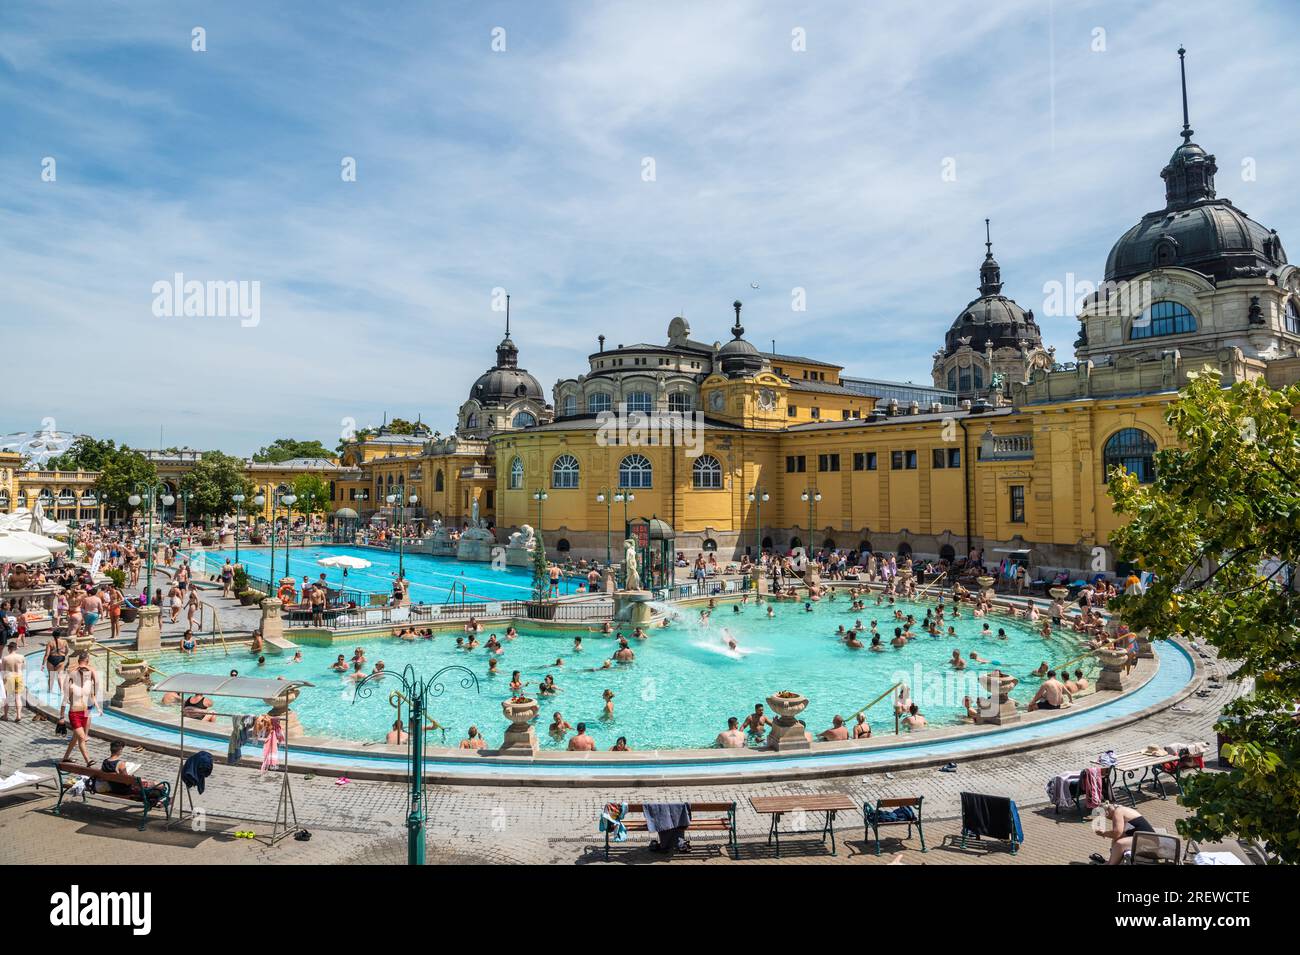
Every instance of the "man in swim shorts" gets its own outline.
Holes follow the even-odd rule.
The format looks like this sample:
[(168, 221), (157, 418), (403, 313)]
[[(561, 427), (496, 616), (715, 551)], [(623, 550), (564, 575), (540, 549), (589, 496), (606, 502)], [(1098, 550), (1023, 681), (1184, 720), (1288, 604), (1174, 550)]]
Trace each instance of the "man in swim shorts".
[(21, 722), (25, 695), (23, 677), (25, 658), (18, 652), (17, 641), (10, 641), (7, 646), (7, 652), (0, 660), (0, 676), (3, 680), (3, 687), (5, 696), (3, 710), (0, 719), (8, 719), (9, 710), (11, 705), (15, 707), (15, 722)]

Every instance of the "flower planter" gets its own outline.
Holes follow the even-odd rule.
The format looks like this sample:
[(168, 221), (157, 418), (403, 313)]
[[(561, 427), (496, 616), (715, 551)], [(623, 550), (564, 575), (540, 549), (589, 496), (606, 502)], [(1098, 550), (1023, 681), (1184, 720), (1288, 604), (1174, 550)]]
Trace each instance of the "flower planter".
[(502, 701), (502, 707), (503, 713), (512, 724), (518, 725), (527, 724), (536, 718), (540, 708), (537, 700), (525, 697), (516, 699), (510, 699)]
[(539, 711), (539, 704), (536, 699), (521, 697), (502, 701), (502, 711), (509, 721), (499, 755), (533, 757), (540, 751), (532, 721)]
[(992, 588), (995, 582), (995, 578), (985, 575), (987, 576), (981, 576), (977, 578), (977, 582), (982, 590), (987, 590)]
[(769, 707), (777, 714), (778, 718), (793, 721), (809, 704), (808, 698), (800, 694), (789, 691), (784, 691), (768, 697), (766, 701)]
[(138, 617), (138, 608), (129, 604), (123, 604), (120, 609), (120, 621), (125, 624), (135, 623)]
[(807, 732), (795, 718), (810, 704), (806, 696), (790, 691), (784, 691), (767, 697), (766, 703), (777, 715), (769, 735), (768, 745), (777, 751), (788, 750), (806, 750), (810, 748)]

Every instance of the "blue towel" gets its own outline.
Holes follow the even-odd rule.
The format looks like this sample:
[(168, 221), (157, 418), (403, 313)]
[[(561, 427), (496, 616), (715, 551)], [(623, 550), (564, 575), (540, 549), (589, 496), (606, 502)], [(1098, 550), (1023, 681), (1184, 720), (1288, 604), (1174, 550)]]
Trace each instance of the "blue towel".
[(1013, 799), (1010, 803), (1010, 811), (1014, 828), (1014, 835), (1016, 844), (1020, 844), (1024, 841), (1022, 828), (1017, 806)]
[(613, 831), (613, 841), (621, 843), (627, 839), (627, 830), (624, 822), (627, 812), (627, 803), (621, 803), (617, 808), (616, 813), (612, 815), (609, 810), (614, 804), (608, 804), (602, 811), (599, 822), (599, 832)]
[(204, 751), (199, 751), (188, 758), (182, 768), (181, 779), (187, 788), (196, 786), (200, 794), (204, 793), (207, 777), (211, 774), (213, 767), (213, 760), (210, 752)]
[(643, 805), (643, 813), (646, 819), (648, 832), (655, 833), (688, 828), (690, 824), (690, 816), (689, 803), (648, 803)]

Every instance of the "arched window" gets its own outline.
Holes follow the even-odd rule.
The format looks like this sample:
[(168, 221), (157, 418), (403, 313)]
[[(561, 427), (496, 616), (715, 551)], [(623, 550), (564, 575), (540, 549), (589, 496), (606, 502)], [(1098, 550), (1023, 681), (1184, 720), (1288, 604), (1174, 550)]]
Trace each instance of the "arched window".
[(1285, 330), (1291, 334), (1300, 335), (1300, 307), (1295, 296), (1288, 301), (1285, 313)]
[(974, 388), (978, 390), (983, 388), (983, 369), (978, 366), (973, 367), (974, 384)]
[(1103, 461), (1104, 465), (1103, 477), (1107, 479), (1114, 468), (1119, 467), (1136, 475), (1140, 483), (1151, 483), (1154, 479), (1154, 455), (1156, 451), (1155, 441), (1145, 432), (1136, 428), (1126, 428), (1117, 432), (1108, 439), (1104, 447)]
[(594, 392), (588, 395), (587, 402), (588, 413), (597, 414), (610, 411), (611, 406), (611, 397), (609, 393), (603, 392)]
[(791, 538), (789, 545), (790, 550), (796, 550), (802, 548), (802, 539), (796, 536)]
[(0, 509), (4, 509), (7, 510), (10, 504), (10, 495), (8, 489), (0, 489)]
[(692, 473), (693, 487), (697, 489), (721, 489), (723, 485), (722, 469), (720, 463), (716, 457), (707, 454), (697, 457), (692, 466)]
[(946, 544), (941, 546), (939, 553), (940, 560), (945, 560), (951, 562), (955, 559), (955, 548), (951, 545)]
[(558, 489), (573, 489), (579, 487), (579, 463), (575, 457), (569, 454), (563, 454), (554, 461), (552, 468), (552, 487)]
[(561, 553), (568, 553), (571, 549), (571, 545), (568, 539), (562, 538), (558, 540), (556, 547), (557, 551)]
[(519, 457), (515, 457), (511, 462), (508, 483), (508, 489), (515, 490), (522, 489), (524, 482), (524, 467), (522, 461)]
[(436, 492), (440, 492), (444, 491), (445, 485), (444, 473), (442, 469), (438, 469), (435, 476), (435, 485), (434, 489)]
[(968, 365), (960, 368), (959, 383), (959, 391), (967, 392), (972, 389), (972, 382), (971, 369)]
[(537, 419), (532, 413), (525, 411), (521, 411), (516, 414), (512, 422), (513, 427), (518, 428), (526, 428), (535, 426), (537, 423)]
[(702, 543), (702, 550), (706, 552), (717, 552), (717, 541), (711, 538), (706, 538)]
[(565, 416), (573, 416), (577, 414), (577, 399), (575, 395), (568, 395), (563, 399), (562, 406), (562, 414)]
[(956, 391), (958, 386), (957, 377), (957, 371), (955, 367), (948, 371), (947, 381), (948, 391)]
[(1197, 325), (1195, 317), (1189, 309), (1177, 302), (1163, 300), (1154, 303), (1133, 321), (1130, 332), (1130, 340), (1134, 340), (1196, 331)]
[(830, 538), (826, 538), (823, 543), (823, 549), (830, 551), (836, 550), (836, 542)]
[(897, 553), (898, 557), (911, 557), (912, 551), (911, 545), (905, 541), (898, 544)]
[(478, 418), (477, 413), (471, 412), (466, 419), (466, 427), (470, 429), (478, 428)]
[(685, 391), (672, 392), (668, 397), (668, 408), (670, 412), (683, 413), (689, 413), (692, 409), (692, 397), (690, 393)]
[(652, 412), (654, 408), (654, 403), (653, 396), (650, 392), (640, 391), (635, 391), (626, 394), (625, 399), (626, 409), (628, 413), (637, 412), (648, 414)]
[(873, 550), (871, 542), (868, 540), (864, 540), (859, 543), (859, 554), (863, 557), (871, 554)]
[(644, 456), (640, 454), (631, 454), (622, 459), (619, 466), (619, 487), (631, 489), (647, 489), (652, 487), (652, 467), (650, 461)]
[(773, 539), (769, 536), (765, 536), (762, 540), (761, 546), (763, 550), (770, 551), (773, 546)]

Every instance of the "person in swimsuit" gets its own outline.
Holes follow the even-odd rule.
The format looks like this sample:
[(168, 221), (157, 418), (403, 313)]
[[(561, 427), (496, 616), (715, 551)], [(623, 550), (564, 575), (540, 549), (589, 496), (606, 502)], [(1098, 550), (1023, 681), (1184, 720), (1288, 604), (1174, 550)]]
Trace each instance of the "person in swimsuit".
[[(1134, 832), (1154, 832), (1153, 826), (1135, 809), (1107, 803), (1102, 813), (1108, 824), (1107, 829), (1099, 834), (1112, 840), (1109, 858), (1104, 861), (1108, 865), (1119, 865), (1123, 863), (1125, 854), (1131, 851)], [(1099, 854), (1094, 854), (1093, 861), (1097, 861), (1101, 858)]]
[(74, 748), (79, 749), (87, 766), (91, 766), (92, 762), (87, 746), (90, 721), (90, 707), (100, 709), (98, 676), (90, 666), (88, 652), (82, 650), (77, 656), (75, 665), (65, 679), (65, 689), (59, 712), (59, 721), (63, 721), (66, 712), (71, 735), (62, 760), (67, 762)]
[(23, 680), (25, 657), (18, 652), (17, 641), (10, 641), (7, 646), (7, 652), (0, 660), (0, 676), (3, 680), (4, 700), (3, 712), (0, 718), (7, 720), (10, 706), (15, 706), (15, 722), (21, 722), (25, 695)]
[(52, 692), (54, 683), (57, 677), (62, 688), (62, 675), (70, 650), (68, 642), (60, 636), (55, 636), (46, 644), (42, 667), (47, 673), (47, 693)]
[(196, 649), (196, 641), (191, 630), (187, 629), (183, 635), (180, 647), (181, 652), (195, 653)]
[(209, 712), (213, 705), (212, 701), (201, 694), (196, 693), (189, 696), (183, 701), (183, 711), (186, 718), (199, 720), (205, 722), (216, 722), (216, 716)]

